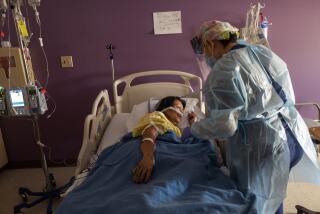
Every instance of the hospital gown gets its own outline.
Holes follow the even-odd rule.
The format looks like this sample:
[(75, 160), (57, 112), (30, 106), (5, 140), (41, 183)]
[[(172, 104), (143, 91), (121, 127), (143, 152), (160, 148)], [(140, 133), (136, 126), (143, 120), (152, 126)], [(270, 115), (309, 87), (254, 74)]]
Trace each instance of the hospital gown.
[(149, 127), (152, 126), (156, 128), (160, 135), (170, 130), (174, 132), (178, 137), (181, 137), (181, 130), (170, 121), (167, 118), (164, 113), (157, 111), (154, 112), (150, 113), (141, 118), (141, 119), (132, 131), (133, 138), (134, 137), (141, 136), (144, 131), (145, 130)]

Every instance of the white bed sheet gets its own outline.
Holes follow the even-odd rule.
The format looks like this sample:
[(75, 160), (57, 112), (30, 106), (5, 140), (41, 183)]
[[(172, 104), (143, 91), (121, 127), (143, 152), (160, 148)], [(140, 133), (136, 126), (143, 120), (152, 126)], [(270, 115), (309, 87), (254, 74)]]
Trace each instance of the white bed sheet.
[(106, 148), (118, 142), (122, 137), (128, 133), (127, 122), (128, 119), (130, 115), (130, 113), (119, 113), (114, 115), (110, 123), (105, 131), (97, 151), (97, 155), (98, 155)]

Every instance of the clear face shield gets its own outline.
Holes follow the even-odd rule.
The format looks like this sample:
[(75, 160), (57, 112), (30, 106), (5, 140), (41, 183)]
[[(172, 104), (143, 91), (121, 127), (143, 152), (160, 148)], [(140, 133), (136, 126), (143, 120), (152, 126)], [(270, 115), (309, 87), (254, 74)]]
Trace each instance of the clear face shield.
[(207, 64), (208, 60), (204, 53), (204, 46), (202, 40), (197, 36), (195, 36), (190, 42), (196, 56), (196, 59), (202, 75), (204, 82), (207, 78), (207, 77), (211, 70), (211, 67)]

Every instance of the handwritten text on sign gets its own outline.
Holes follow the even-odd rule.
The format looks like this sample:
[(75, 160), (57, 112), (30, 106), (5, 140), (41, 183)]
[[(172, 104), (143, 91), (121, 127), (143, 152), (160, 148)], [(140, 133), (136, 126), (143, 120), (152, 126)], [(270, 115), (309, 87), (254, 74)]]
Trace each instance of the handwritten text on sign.
[(154, 29), (154, 33), (157, 34), (171, 34), (182, 33), (181, 18), (181, 11), (173, 11), (169, 12), (155, 12), (153, 13)]

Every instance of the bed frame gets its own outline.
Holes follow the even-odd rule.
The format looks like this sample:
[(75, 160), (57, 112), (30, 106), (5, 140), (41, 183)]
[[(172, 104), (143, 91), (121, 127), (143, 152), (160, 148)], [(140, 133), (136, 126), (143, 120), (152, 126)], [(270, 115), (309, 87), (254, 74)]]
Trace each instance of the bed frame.
[(90, 160), (91, 155), (94, 154), (98, 147), (104, 132), (112, 117), (111, 111), (111, 107), (108, 92), (107, 90), (102, 90), (98, 95), (95, 100), (92, 107), (92, 112), (87, 116), (85, 120), (84, 127), (83, 142), (78, 157), (77, 164), (75, 172), (75, 175), (78, 175), (82, 170), (87, 168)]
[[(134, 105), (147, 100), (151, 97), (155, 97), (160, 98), (171, 95), (176, 96), (182, 96), (195, 97), (199, 99), (199, 107), (203, 110), (204, 108), (201, 91), (202, 87), (202, 81), (200, 77), (186, 72), (169, 70), (158, 70), (154, 71), (149, 71), (134, 73), (123, 77), (113, 82), (114, 97), (115, 109), (116, 113), (129, 113)], [(87, 168), (90, 162), (90, 157), (95, 154), (102, 138), (105, 130), (111, 120), (112, 116), (113, 108), (110, 103), (108, 91), (103, 89), (96, 98), (93, 105), (91, 114), (88, 115), (85, 120), (84, 129), (83, 142), (78, 157), (75, 175), (77, 175), (83, 170)], [(162, 75), (178, 76), (183, 79), (184, 83), (167, 82), (144, 83), (132, 86), (132, 81), (138, 77), (157, 76)], [(196, 92), (192, 87), (190, 81), (195, 80), (200, 90)], [(119, 96), (118, 85), (124, 83), (125, 85), (123, 93)]]
[(306, 102), (304, 103), (296, 103), (295, 105), (298, 110), (300, 110), (304, 107), (306, 106), (310, 106), (314, 107), (317, 111), (318, 112), (318, 116), (317, 119), (314, 119), (315, 121), (320, 122), (320, 105), (318, 103), (310, 102)]
[[(188, 73), (179, 71), (167, 70), (157, 70), (153, 71), (148, 71), (131, 74), (114, 81), (113, 88), (115, 105), (116, 113), (127, 113), (131, 112), (133, 106), (147, 100), (151, 97), (162, 98), (166, 96), (184, 96), (192, 94), (192, 97), (196, 97), (200, 100), (199, 105), (203, 104), (202, 99), (202, 93), (198, 92), (195, 92), (190, 83), (191, 80), (195, 80), (200, 90), (202, 88), (202, 82), (201, 78), (195, 75)], [(184, 82), (184, 84), (173, 82), (156, 82), (140, 84), (132, 86), (132, 82), (133, 80), (140, 77), (155, 76), (161, 76), (179, 76)], [(119, 95), (118, 86), (123, 83), (126, 85), (122, 94), (123, 95)]]

